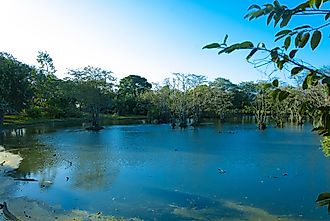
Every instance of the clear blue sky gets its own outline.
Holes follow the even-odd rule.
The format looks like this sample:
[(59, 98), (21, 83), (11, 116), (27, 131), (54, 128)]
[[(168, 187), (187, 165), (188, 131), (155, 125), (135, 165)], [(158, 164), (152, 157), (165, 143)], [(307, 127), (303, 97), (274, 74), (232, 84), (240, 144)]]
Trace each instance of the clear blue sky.
[[(145, 77), (151, 82), (160, 82), (174, 72), (201, 74), (205, 75), (211, 80), (217, 77), (227, 78), (237, 84), (242, 81), (268, 79), (265, 75), (257, 71), (249, 64), (245, 60), (247, 52), (240, 52), (229, 55), (218, 56), (216, 51), (200, 50), (205, 44), (222, 40), (225, 34), (229, 34), (229, 43), (233, 43), (246, 40), (257, 42), (263, 41), (270, 46), (274, 45), (273, 37), (277, 30), (267, 25), (264, 18), (250, 22), (243, 19), (249, 5), (255, 2), (262, 4), (268, 2), (260, 0), (255, 1), (237, 0), (230, 1), (216, 0), (58, 0), (54, 1), (36, 0), (0, 0), (0, 19), (1, 23), (0, 50), (8, 52), (12, 54), (21, 61), (31, 64), (36, 64), (35, 59), (39, 50), (47, 50), (51, 56), (58, 71), (58, 76), (62, 77), (65, 72), (66, 68), (76, 68), (89, 65), (96, 66), (113, 71), (115, 76), (119, 79), (130, 74), (137, 74)], [(311, 50), (307, 49), (303, 55), (307, 60), (319, 66), (327, 64), (327, 50), (329, 46), (329, 40), (325, 40), (317, 51), (311, 55)], [(282, 1), (293, 5), (299, 1), (288, 1)]]

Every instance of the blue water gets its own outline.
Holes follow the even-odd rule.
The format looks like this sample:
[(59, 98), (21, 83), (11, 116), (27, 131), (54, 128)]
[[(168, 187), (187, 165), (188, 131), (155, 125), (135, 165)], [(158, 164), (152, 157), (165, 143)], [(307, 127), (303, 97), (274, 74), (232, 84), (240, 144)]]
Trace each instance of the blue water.
[(80, 209), (123, 217), (137, 217), (147, 220), (211, 220), (220, 219), (254, 220), (251, 216), (259, 217), (261, 211), (271, 218), (275, 217), (287, 220), (326, 220), (330, 218), (326, 208), (317, 208), (315, 203), (318, 193), (330, 191), (330, 160), (324, 156), (320, 149), (319, 136), (311, 132), (311, 126), (298, 127), (289, 125), (283, 129), (270, 127), (264, 131), (257, 130), (254, 124), (228, 124), (222, 125), (206, 124), (197, 129), (172, 130), (169, 125), (149, 125), (109, 126), (99, 132), (89, 132), (79, 128), (59, 129), (37, 133), (31, 132), (17, 137), (8, 135), (6, 147), (17, 148), (24, 159), (18, 171), (14, 176), (34, 178), (40, 181), (35, 183), (22, 183), (13, 196), (26, 196), (32, 199), (41, 200), (53, 205), (60, 205), (66, 209)]

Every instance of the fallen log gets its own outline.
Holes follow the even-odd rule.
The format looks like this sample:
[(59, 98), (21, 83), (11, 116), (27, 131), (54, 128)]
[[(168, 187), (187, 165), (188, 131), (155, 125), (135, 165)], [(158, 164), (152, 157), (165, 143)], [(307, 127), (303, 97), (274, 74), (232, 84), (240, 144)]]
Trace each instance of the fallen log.
[(16, 178), (13, 180), (20, 181), (29, 181), (32, 182), (37, 181), (39, 180), (27, 178)]

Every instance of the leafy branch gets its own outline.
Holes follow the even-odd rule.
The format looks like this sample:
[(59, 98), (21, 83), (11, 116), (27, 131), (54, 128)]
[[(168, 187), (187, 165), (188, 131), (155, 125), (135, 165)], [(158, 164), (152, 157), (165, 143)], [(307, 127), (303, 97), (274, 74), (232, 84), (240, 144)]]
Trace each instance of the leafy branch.
[(324, 4), (329, 2), (329, 0), (308, 0), (301, 4), (293, 8), (289, 8), (285, 5), (281, 5), (278, 0), (275, 0), (272, 5), (269, 3), (262, 6), (255, 4), (251, 5), (248, 9), (250, 11), (244, 18), (251, 20), (256, 19), (262, 16), (267, 16), (267, 26), (274, 20), (274, 27), (276, 27), (279, 23), (281, 28), (287, 26), (291, 19), (295, 15), (323, 15), (325, 20), (325, 21), (329, 19), (330, 15), (330, 10), (326, 9), (320, 9)]
[[(322, 31), (330, 26), (330, 22), (326, 22), (330, 17), (330, 9), (324, 9), (324, 5), (329, 3), (330, 0), (308, 0), (293, 8), (280, 4), (278, 0), (261, 6), (255, 4), (251, 5), (248, 9), (249, 13), (244, 18), (249, 20), (253, 20), (263, 16), (267, 16), (267, 26), (273, 21), (274, 27), (279, 26), (281, 30), (274, 35), (274, 42), (284, 39), (282, 46), (270, 49), (266, 48), (265, 43), (259, 43), (256, 47), (252, 42), (248, 41), (227, 45), (228, 35), (226, 35), (222, 44), (214, 43), (206, 45), (203, 49), (219, 49), (218, 54), (229, 54), (237, 50), (248, 50), (250, 51), (246, 58), (248, 62), (253, 63), (255, 67), (259, 67), (273, 63), (278, 70), (290, 70), (291, 76), (295, 76), (301, 73), (307, 73), (301, 88), (306, 89), (321, 84), (325, 85), (327, 89), (327, 96), (330, 96), (330, 76), (319, 69), (295, 57), (298, 51), (304, 48), (309, 44), (313, 51), (319, 46), (322, 40)], [(308, 108), (308, 112), (313, 116), (315, 129), (322, 135), (326, 136), (330, 136), (330, 108), (325, 107)], [(308, 25), (297, 26), (292, 29), (283, 29), (288, 25), (292, 18), (297, 15), (301, 16), (320, 15), (324, 16), (325, 23), (315, 27)], [(258, 52), (264, 52), (268, 55), (262, 59), (258, 59), (253, 62), (249, 60)], [(287, 93), (278, 88), (274, 90), (275, 95), (281, 95), (281, 99), (287, 97)], [(278, 84), (273, 82), (273, 86), (277, 87)]]

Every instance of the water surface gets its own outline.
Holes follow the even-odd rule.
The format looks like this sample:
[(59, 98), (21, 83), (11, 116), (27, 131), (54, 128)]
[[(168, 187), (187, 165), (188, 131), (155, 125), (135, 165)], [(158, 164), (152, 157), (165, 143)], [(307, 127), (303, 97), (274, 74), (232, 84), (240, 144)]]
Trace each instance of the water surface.
[(311, 132), (311, 126), (298, 127), (290, 125), (283, 129), (269, 128), (264, 131), (258, 131), (254, 124), (228, 124), (222, 125), (206, 124), (197, 129), (172, 130), (169, 125), (130, 125), (108, 126), (101, 132), (89, 132), (79, 128), (61, 128), (48, 127), (28, 128), (23, 130), (7, 132), (3, 140), (5, 147), (19, 153), (24, 159), (19, 168), (12, 176), (34, 178), (40, 182), (21, 182), (16, 191), (12, 193), (12, 197), (27, 196), (32, 199), (44, 201), (52, 205), (60, 205), (66, 209), (80, 209), (123, 217), (137, 217), (148, 220), (253, 220), (253, 216), (260, 217), (261, 214), (269, 219), (296, 220), (329, 220), (326, 208), (316, 208), (315, 199), (319, 193), (330, 191), (330, 161), (324, 157), (319, 148), (319, 137)]

